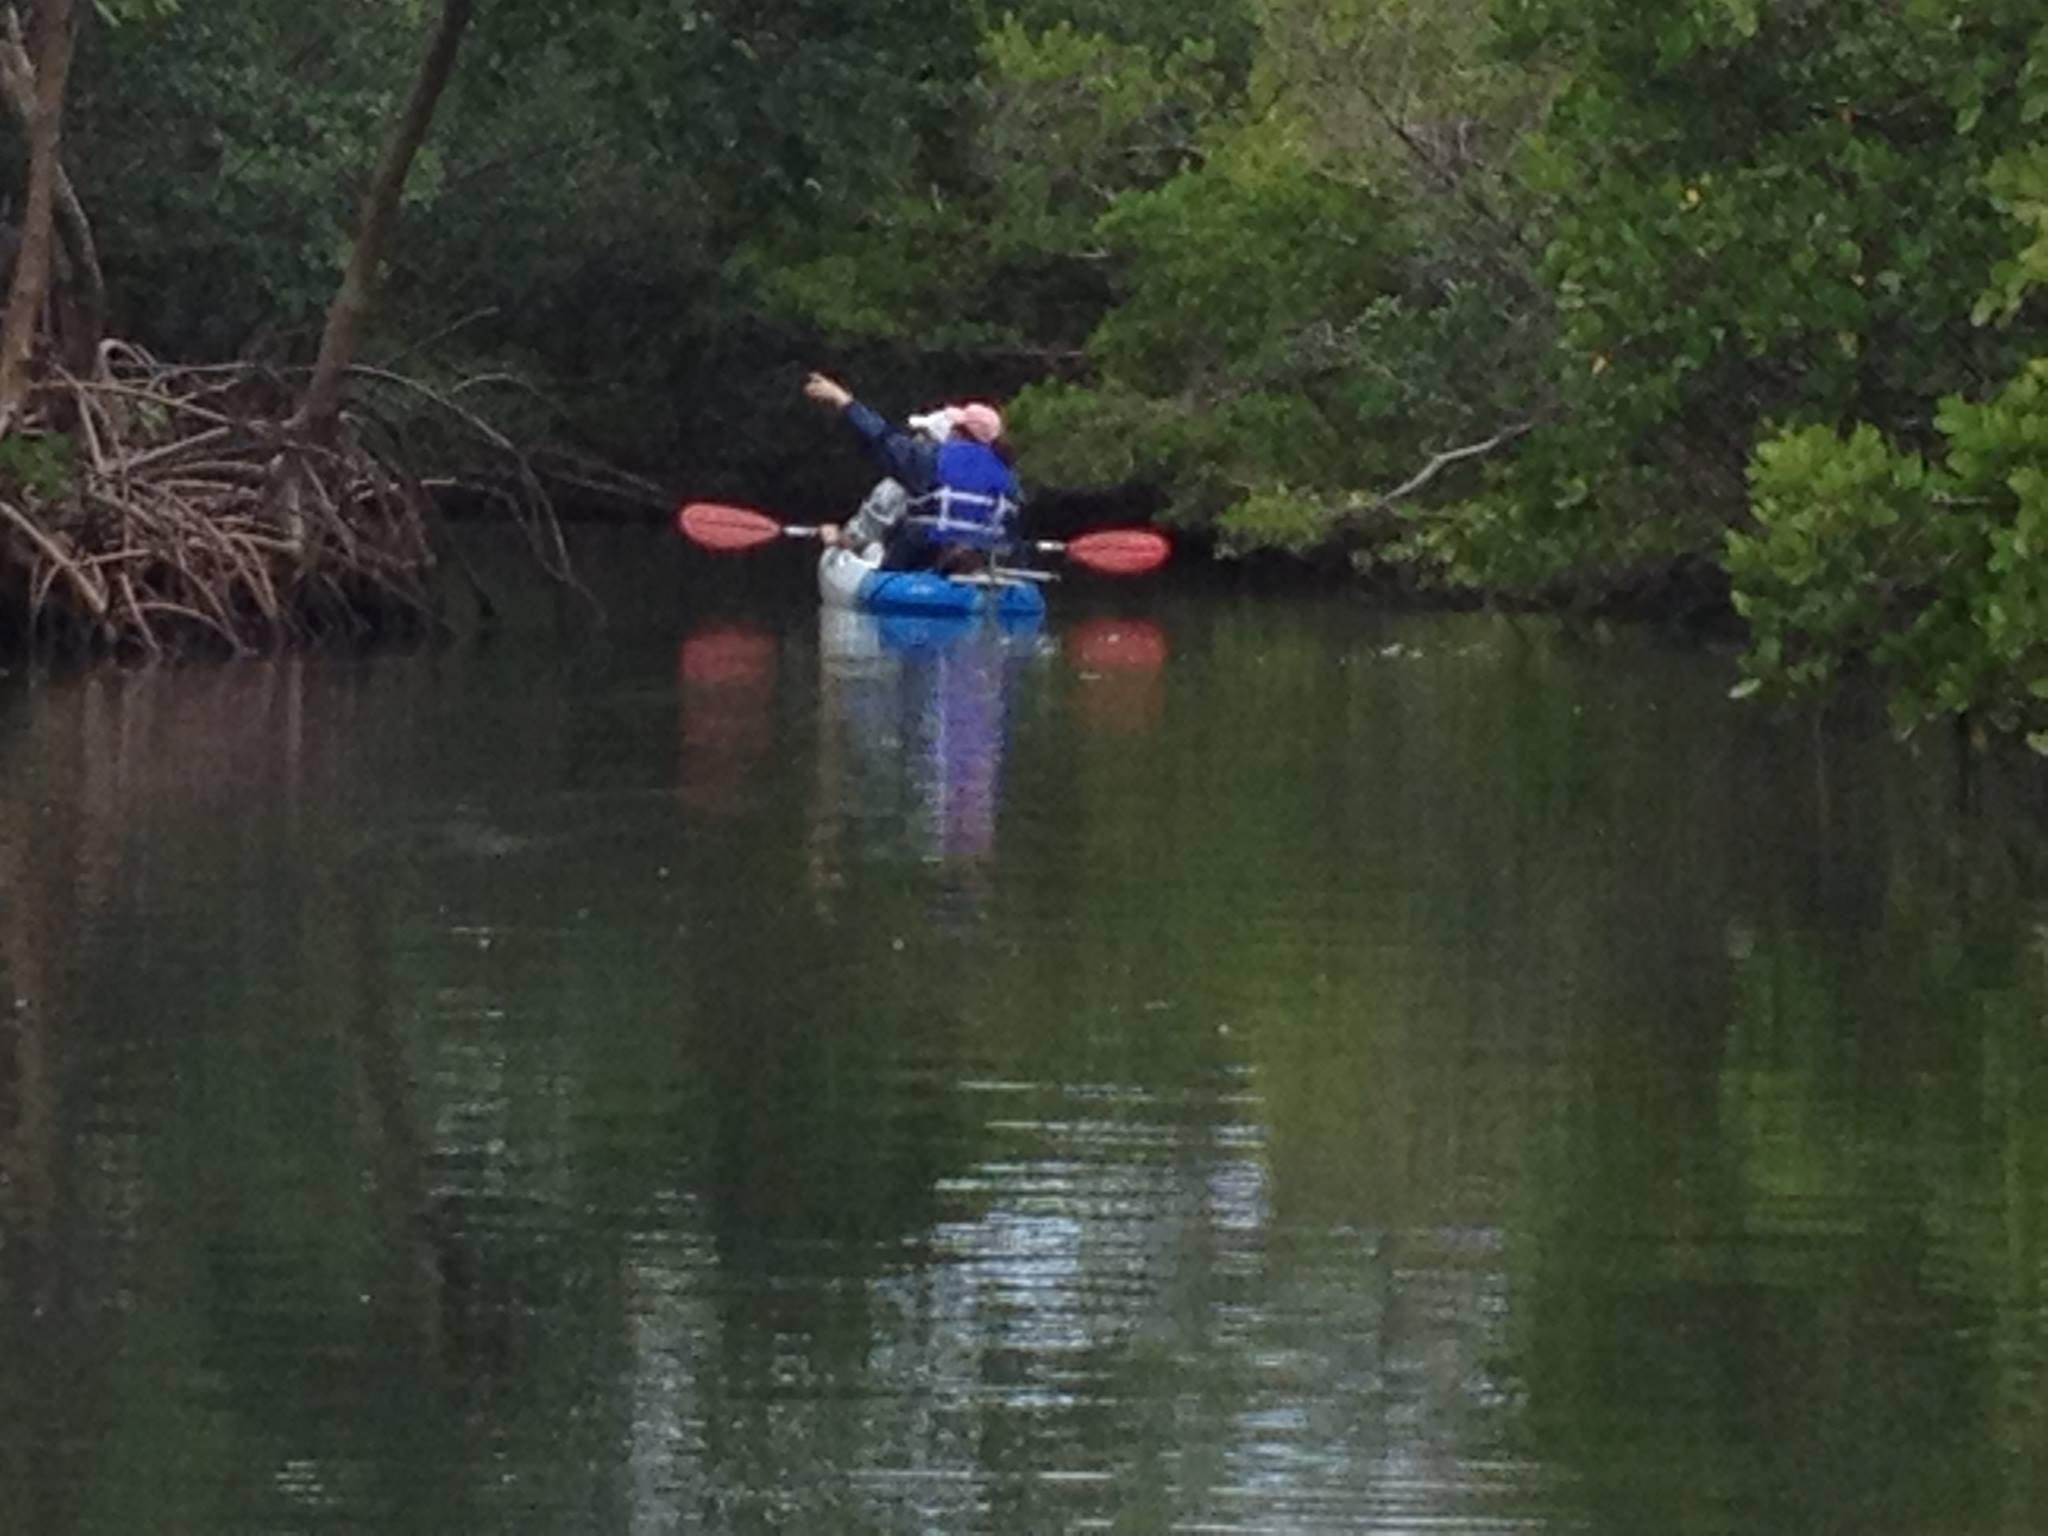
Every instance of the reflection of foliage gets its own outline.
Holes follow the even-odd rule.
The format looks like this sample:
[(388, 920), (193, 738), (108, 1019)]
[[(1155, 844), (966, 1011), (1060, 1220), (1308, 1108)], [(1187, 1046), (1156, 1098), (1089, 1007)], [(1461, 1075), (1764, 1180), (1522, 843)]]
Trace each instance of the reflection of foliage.
[[(1684, 1530), (1737, 1521), (1757, 1528), (2004, 1529), (1991, 1514), (2043, 1475), (2032, 1367), (2042, 1340), (2040, 1223), (2048, 1138), (2048, 1043), (2039, 1032), (2048, 979), (2029, 952), (2030, 908), (2014, 883), (1984, 879), (2007, 857), (1996, 845), (1956, 850), (1900, 803), (1878, 844), (1892, 861), (1880, 887), (1856, 896), (1877, 911), (1814, 928), (1783, 895), (1727, 927), (1734, 993), (1711, 1100), (1690, 1097), (1683, 1077), (1654, 1063), (1608, 1072), (1574, 1108), (1575, 1134), (1562, 1138), (1528, 1284), (1532, 1299), (1524, 1362), (1537, 1446), (1572, 1457), (1612, 1518)], [(1641, 1233), (1643, 1261), (1617, 1271), (1606, 1246), (1616, 1231)], [(1684, 1472), (1682, 1500), (1652, 1470), (1660, 1456)], [(1617, 1463), (1612, 1446), (1624, 1439), (1637, 1454)]]
[[(1158, 709), (1140, 733), (1096, 731), (1069, 696), (1101, 682), (1051, 665), (1025, 679), (1009, 750), (999, 878), (964, 919), (913, 854), (850, 858), (819, 910), (801, 902), (816, 828), (787, 809), (818, 793), (817, 720), (789, 689), (762, 691), (756, 797), (716, 817), (675, 804), (668, 698), (514, 655), (448, 654), (429, 667), (282, 671), (313, 692), (266, 712), (241, 674), (98, 696), (77, 741), (46, 725), (0, 737), (7, 781), (69, 783), (101, 761), (120, 792), (7, 827), (0, 849), (79, 823), (99, 894), (72, 938), (60, 1306), (32, 1321), (0, 1270), (0, 1338), (30, 1372), (0, 1375), (6, 1422), (49, 1422), (48, 1453), (0, 1455), (0, 1476), (91, 1493), (105, 1528), (145, 1496), (203, 1526), (303, 1524), (307, 1500), (393, 1530), (424, 1522), (410, 1477), (433, 1468), (435, 1529), (544, 1529), (566, 1504), (617, 1514), (628, 1443), (706, 1502), (787, 1496), (857, 1526), (863, 1470), (921, 1462), (1031, 1529), (1057, 1526), (1081, 1496), (1042, 1468), (1098, 1473), (1160, 1523), (1193, 1523), (1281, 1420), (1327, 1511), (1395, 1458), (1438, 1455), (1454, 1493), (1475, 1464), (1536, 1469), (1471, 1496), (1609, 1529), (1994, 1529), (1999, 1498), (2039, 1471), (2048, 973), (2027, 865), (1927, 808), (1926, 766), (1823, 734), (1820, 756), (1727, 710), (1708, 671), (1649, 648), (1476, 615), (1439, 625), (1243, 603), (1178, 627)], [(286, 713), (305, 727), (289, 781), (217, 773), (237, 740), (261, 746)], [(61, 912), (65, 858), (14, 864), (13, 902)]]

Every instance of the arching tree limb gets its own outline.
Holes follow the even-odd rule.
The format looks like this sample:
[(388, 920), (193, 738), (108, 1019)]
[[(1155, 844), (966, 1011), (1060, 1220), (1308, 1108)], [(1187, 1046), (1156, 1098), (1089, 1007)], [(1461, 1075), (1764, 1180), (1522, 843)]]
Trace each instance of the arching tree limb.
[(452, 74), (463, 33), (471, 18), (475, 0), (443, 0), (441, 14), (405, 107), (384, 150), (364, 202), (361, 222), (342, 283), (330, 306), (318, 358), (299, 413), (299, 423), (317, 443), (332, 444), (338, 425), (342, 381), (355, 356), (361, 325), (396, 215), (410, 166), (429, 129), (440, 97)]
[(95, 579), (90, 570), (31, 518), (10, 502), (0, 501), (0, 521), (10, 525), (43, 559), (51, 570), (65, 576), (86, 611), (96, 620), (105, 620), (109, 604), (104, 584)]
[(1450, 465), (1487, 454), (1531, 431), (1537, 423), (1528, 421), (1508, 427), (1483, 440), (1435, 453), (1423, 467), (1406, 481), (1352, 509), (1353, 516), (1384, 509), (1412, 495)]

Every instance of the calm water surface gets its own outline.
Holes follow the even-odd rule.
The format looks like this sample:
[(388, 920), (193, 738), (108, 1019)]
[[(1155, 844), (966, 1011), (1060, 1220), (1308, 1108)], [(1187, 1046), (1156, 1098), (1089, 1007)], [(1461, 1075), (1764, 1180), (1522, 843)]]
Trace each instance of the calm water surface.
[(1353, 602), (1071, 595), (1039, 633), (946, 635), (822, 619), (796, 589), (562, 644), (545, 634), (421, 655), (0, 680), (0, 1039), (0, 1530), (32, 1536), (152, 1532), (1161, 1532), (2034, 1533), (2048, 1527), (2048, 890), (2025, 816), (1957, 814), (1945, 766), (1859, 724), (1776, 723), (1726, 702), (1727, 662), (1630, 635), (1593, 643), (1494, 618), (1388, 618)]

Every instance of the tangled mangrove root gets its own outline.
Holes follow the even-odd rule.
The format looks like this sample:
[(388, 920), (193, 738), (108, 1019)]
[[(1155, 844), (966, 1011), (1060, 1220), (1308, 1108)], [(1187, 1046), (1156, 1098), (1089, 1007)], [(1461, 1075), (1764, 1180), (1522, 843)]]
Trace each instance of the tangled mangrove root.
[(437, 459), (459, 453), (487, 468), (460, 481), (463, 491), (495, 501), (526, 530), (544, 570), (575, 586), (549, 497), (516, 447), (450, 393), (377, 369), (352, 369), (352, 399), (333, 443), (319, 443), (295, 421), (292, 380), (255, 364), (166, 365), (121, 342), (108, 342), (91, 379), (56, 372), (40, 384), (31, 411), (0, 443), (0, 615), (11, 616), (27, 640), (115, 653), (154, 655), (208, 649), (245, 653), (383, 631), (440, 627), (440, 564), (453, 555), (434, 497), (457, 482), (420, 478), (418, 434), (432, 431)]

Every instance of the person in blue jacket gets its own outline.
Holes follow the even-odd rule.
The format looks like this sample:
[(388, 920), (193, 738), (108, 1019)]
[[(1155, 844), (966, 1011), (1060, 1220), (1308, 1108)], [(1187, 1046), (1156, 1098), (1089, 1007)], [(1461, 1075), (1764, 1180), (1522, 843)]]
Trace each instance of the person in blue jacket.
[(999, 411), (983, 402), (951, 406), (896, 426), (857, 399), (839, 382), (814, 371), (803, 385), (807, 398), (840, 412), (885, 475), (844, 529), (826, 526), (825, 541), (859, 549), (879, 539), (884, 547), (883, 566), (889, 569), (935, 568), (949, 572), (980, 568), (1009, 536), (1023, 497)]

